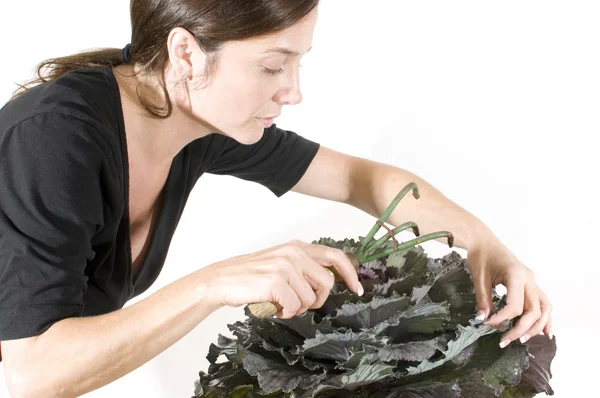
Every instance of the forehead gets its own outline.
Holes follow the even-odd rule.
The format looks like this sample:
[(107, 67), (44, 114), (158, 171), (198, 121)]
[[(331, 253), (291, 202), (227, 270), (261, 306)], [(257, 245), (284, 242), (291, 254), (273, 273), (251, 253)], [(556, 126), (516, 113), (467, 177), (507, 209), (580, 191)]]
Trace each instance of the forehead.
[(225, 44), (222, 52), (252, 55), (257, 55), (264, 56), (281, 54), (291, 56), (303, 55), (311, 48), (315, 26), (317, 22), (318, 11), (316, 7), (312, 12), (292, 26), (282, 31), (269, 35), (242, 41), (232, 41)]

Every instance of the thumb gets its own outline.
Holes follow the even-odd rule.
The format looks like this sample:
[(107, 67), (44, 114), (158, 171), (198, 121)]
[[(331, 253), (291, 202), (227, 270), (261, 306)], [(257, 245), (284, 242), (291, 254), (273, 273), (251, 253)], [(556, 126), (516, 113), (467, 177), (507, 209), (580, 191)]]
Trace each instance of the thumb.
[(474, 275), (473, 281), (474, 281), (475, 294), (476, 298), (476, 319), (482, 321), (488, 318), (490, 315), (493, 307), (492, 302), (492, 284), (490, 278), (484, 273), (478, 273), (478, 275)]

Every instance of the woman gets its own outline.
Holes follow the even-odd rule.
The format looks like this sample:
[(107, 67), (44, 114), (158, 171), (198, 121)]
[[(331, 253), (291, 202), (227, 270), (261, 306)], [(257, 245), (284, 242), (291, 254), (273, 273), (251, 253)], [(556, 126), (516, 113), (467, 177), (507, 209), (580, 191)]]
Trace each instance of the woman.
[(128, 300), (146, 290), (159, 275), (170, 242), (192, 187), (203, 173), (226, 174), (261, 183), (279, 197), (289, 190), (350, 204), (370, 214), (379, 215), (399, 189), (412, 180), (418, 183), (422, 194), (419, 205), (407, 199), (389, 219), (394, 226), (409, 218), (418, 223), (423, 233), (446, 229), (454, 233), (456, 245), (468, 250), (468, 262), (475, 284), (479, 318), (491, 316), (491, 287), (502, 282), (508, 289), (508, 305), (486, 322), (492, 326), (522, 314), (515, 327), (504, 334), (502, 345), (543, 332), (551, 338), (551, 305), (529, 271), (485, 225), (418, 177), (401, 169), (341, 154), (272, 124), (284, 106), (302, 101), (298, 78), (299, 60), (311, 48), (319, 0), (132, 0), (132, 42), (122, 50), (110, 49), (46, 61), (49, 76), (27, 85), (0, 112), (0, 339), (7, 383), (14, 396), (77, 396), (116, 380), (161, 353), (219, 308), (268, 301), (278, 302), (283, 308), (276, 316), (288, 318), (322, 306), (334, 281), (324, 267), (333, 264), (354, 293), (363, 294), (355, 271), (341, 251), (297, 241), (213, 263), (178, 280), (132, 306), (122, 308)]

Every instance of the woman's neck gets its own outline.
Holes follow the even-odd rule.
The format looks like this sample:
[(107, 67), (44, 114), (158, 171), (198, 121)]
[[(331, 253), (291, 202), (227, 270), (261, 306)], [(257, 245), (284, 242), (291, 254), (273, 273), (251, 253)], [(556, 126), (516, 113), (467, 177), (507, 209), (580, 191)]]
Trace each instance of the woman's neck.
[(186, 99), (171, 87), (167, 87), (172, 105), (172, 114), (166, 119), (159, 118), (151, 114), (144, 106), (138, 96), (138, 92), (143, 96), (144, 100), (161, 107), (166, 103), (162, 89), (156, 80), (142, 76), (142, 74), (134, 75), (133, 67), (129, 65), (122, 65), (114, 68), (114, 74), (119, 86), (125, 127), (130, 156), (151, 168), (156, 167), (161, 168), (169, 166), (176, 155), (189, 143), (217, 131), (208, 125), (194, 119), (184, 110)]

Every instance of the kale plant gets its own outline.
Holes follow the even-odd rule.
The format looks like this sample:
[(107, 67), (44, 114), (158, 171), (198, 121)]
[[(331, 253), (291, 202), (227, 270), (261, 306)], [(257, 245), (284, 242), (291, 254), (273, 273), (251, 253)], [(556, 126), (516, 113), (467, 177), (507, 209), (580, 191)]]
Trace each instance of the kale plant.
[[(476, 305), (473, 283), (464, 259), (455, 250), (441, 258), (431, 259), (418, 244), (429, 239), (448, 237), (448, 244), (452, 247), (452, 235), (447, 232), (430, 234), (398, 245), (393, 235), (409, 227), (419, 236), (418, 227), (412, 223), (403, 224), (378, 240), (373, 240), (375, 234), (404, 195), (411, 190), (418, 199), (417, 185), (409, 184), (397, 197), (365, 238), (337, 240), (322, 238), (314, 243), (337, 248), (358, 259), (358, 275), (366, 293), (360, 297), (349, 291), (344, 282), (337, 279), (325, 304), (319, 309), (311, 310), (291, 319), (255, 316), (248, 305), (245, 309), (247, 319), (228, 326), (235, 338), (219, 335), (217, 343), (210, 346), (207, 358), (211, 364), (207, 373), (201, 371), (196, 382), (195, 397), (222, 397), (237, 398), (270, 397), (297, 398), (330, 397), (416, 398), (421, 397), (532, 397), (539, 393), (554, 394), (549, 382), (551, 376), (550, 366), (556, 352), (556, 340), (538, 334), (524, 344), (516, 340), (503, 350), (499, 346), (501, 334), (518, 320), (507, 321), (498, 330), (475, 320)], [(494, 314), (505, 305), (505, 297), (493, 291)], [(217, 362), (222, 355), (227, 359), (223, 362)]]

